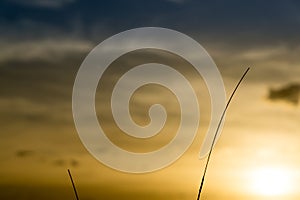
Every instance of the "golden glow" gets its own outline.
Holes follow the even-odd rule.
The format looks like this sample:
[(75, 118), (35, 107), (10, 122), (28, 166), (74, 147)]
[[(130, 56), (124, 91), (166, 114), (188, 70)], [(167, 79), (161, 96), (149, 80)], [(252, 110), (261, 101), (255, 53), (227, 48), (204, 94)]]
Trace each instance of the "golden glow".
[(262, 168), (254, 170), (252, 174), (251, 175), (251, 186), (254, 193), (259, 195), (270, 196), (279, 196), (287, 194), (291, 192), (292, 188), (292, 177), (290, 173), (287, 169), (270, 167), (268, 168)]

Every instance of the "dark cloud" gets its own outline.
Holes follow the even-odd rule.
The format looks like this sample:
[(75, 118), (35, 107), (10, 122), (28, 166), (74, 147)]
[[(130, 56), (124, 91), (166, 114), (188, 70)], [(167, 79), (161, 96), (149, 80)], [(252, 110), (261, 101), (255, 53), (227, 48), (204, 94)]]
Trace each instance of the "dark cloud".
[(300, 85), (300, 84), (296, 83), (292, 83), (277, 89), (271, 89), (269, 90), (269, 94), (268, 98), (271, 100), (283, 100), (292, 103), (296, 105), (299, 103)]
[(58, 159), (56, 160), (52, 163), (56, 166), (65, 166), (78, 167), (79, 165), (79, 161), (75, 159)]
[(62, 124), (68, 124), (72, 122), (71, 105), (70, 101), (72, 92), (72, 87), (76, 72), (84, 56), (83, 54), (76, 54), (71, 56), (67, 56), (63, 59), (53, 57), (53, 61), (47, 61), (36, 58), (25, 61), (15, 60), (9, 60), (3, 61), (0, 65), (0, 82), (2, 86), (0, 89), (0, 106), (1, 112), (0, 117), (2, 126), (12, 126), (11, 121), (14, 124), (22, 123), (26, 122), (27, 125), (32, 124), (53, 124), (50, 126)]
[(72, 158), (70, 162), (71, 166), (76, 167), (80, 164), (79, 163), (77, 160), (73, 159)]
[[(178, 30), (197, 37), (199, 35), (221, 40), (227, 40), (231, 38), (230, 44), (235, 41), (252, 44), (254, 40), (258, 44), (277, 42), (283, 42), (282, 38), (285, 37), (285, 42), (292, 44), (299, 40), (298, 36), (300, 31), (299, 20), (300, 15), (299, 8), (299, 2), (290, 0), (286, 1), (282, 1), (276, 0), (271, 3), (267, 1), (260, 1), (256, 0), (244, 2), (235, 0), (225, 1), (209, 1), (185, 0), (164, 0), (142, 1), (138, 0), (124, 1), (120, 0), (104, 1), (95, 1), (91, 2), (80, 0), (75, 1), (71, 0), (32, 0), (28, 1), (15, 0), (0, 2), (0, 35), (7, 35), (6, 37), (13, 35), (17, 38), (25, 37), (34, 38), (38, 33), (45, 37), (50, 38), (57, 34), (69, 37), (75, 34), (77, 37), (98, 41), (112, 34), (128, 29), (145, 26), (159, 26)], [(44, 9), (53, 6), (61, 9)], [(40, 5), (34, 7), (27, 5)], [(27, 2), (17, 4), (15, 2)]]
[(34, 155), (34, 151), (30, 150), (19, 150), (16, 152), (16, 156), (19, 157), (26, 157)]

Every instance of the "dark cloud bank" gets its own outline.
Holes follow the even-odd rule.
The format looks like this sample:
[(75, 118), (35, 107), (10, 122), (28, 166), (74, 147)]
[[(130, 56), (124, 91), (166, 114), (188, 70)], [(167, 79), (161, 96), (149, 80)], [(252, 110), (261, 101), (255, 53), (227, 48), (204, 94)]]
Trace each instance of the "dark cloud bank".
[(279, 88), (273, 89), (274, 88), (269, 89), (269, 94), (268, 98), (273, 101), (281, 100), (289, 102), (295, 105), (298, 105), (299, 103), (300, 85), (299, 83), (290, 83), (290, 84), (283, 86)]

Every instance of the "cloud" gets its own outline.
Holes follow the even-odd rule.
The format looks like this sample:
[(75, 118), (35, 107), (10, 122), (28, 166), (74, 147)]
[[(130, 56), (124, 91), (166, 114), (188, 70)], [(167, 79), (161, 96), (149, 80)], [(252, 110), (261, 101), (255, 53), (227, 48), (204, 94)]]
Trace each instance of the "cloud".
[(16, 156), (19, 157), (26, 157), (31, 156), (35, 153), (31, 150), (19, 150), (16, 152)]
[(44, 39), (39, 40), (34, 40), (22, 42), (14, 42), (7, 44), (3, 43), (0, 48), (1, 53), (0, 58), (0, 62), (11, 61), (23, 61), (38, 60), (42, 60), (53, 61), (53, 59), (64, 58), (71, 54), (82, 53), (88, 52), (92, 47), (91, 43), (86, 41), (77, 40), (59, 39), (54, 40)]
[(56, 160), (52, 163), (56, 166), (67, 166), (78, 167), (79, 163), (79, 161), (75, 159), (58, 159)]
[(289, 54), (287, 47), (285, 46), (279, 46), (275, 47), (264, 47), (254, 48), (241, 53), (240, 57), (242, 58), (240, 59), (251, 60), (264, 60), (273, 59), (284, 54), (285, 56), (288, 52)]
[(292, 103), (296, 105), (299, 103), (300, 85), (299, 83), (292, 83), (290, 84), (289, 84), (277, 89), (271, 89), (269, 90), (269, 94), (268, 98), (273, 101), (276, 100), (283, 100)]
[(59, 8), (71, 3), (75, 2), (75, 0), (25, 0), (10, 0), (10, 2), (11, 2), (27, 6), (40, 7), (55, 8)]

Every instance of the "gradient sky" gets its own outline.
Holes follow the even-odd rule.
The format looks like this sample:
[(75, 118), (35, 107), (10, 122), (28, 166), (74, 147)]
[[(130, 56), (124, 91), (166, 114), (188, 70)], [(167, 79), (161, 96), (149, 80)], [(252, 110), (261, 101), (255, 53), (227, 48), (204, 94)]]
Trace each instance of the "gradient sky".
[[(210, 118), (209, 97), (203, 81), (179, 61), (161, 53), (153, 54), (189, 76), (200, 102), (201, 116), (200, 126), (196, 139), (184, 156), (170, 166), (157, 172), (137, 175), (122, 173), (106, 167), (92, 157), (83, 146), (76, 132), (72, 116), (72, 89), (76, 74), (85, 56), (100, 42), (115, 34), (128, 29), (150, 26), (170, 28), (188, 35), (200, 43), (213, 58), (223, 77), (227, 95), (231, 92), (246, 67), (251, 66), (251, 70), (232, 103), (228, 111), (222, 135), (214, 150), (204, 189), (204, 199), (299, 199), (300, 171), (300, 126), (299, 122), (300, 112), (298, 103), (300, 82), (300, 1), (278, 1), (208, 1), (186, 0), (120, 1), (46, 0), (2, 0), (0, 4), (0, 191), (0, 199), (74, 199), (66, 169), (71, 168), (81, 199), (170, 199), (179, 200), (196, 199), (197, 192), (205, 161), (197, 158)], [(171, 138), (178, 121), (178, 105), (169, 92), (159, 87), (150, 88), (146, 87), (136, 93), (132, 100), (132, 108), (133, 117), (139, 124), (146, 124), (148, 119), (146, 115), (148, 106), (158, 102), (165, 105), (170, 115), (166, 127), (159, 138), (154, 138), (150, 143), (137, 141), (124, 137), (114, 124), (103, 105), (109, 95), (110, 78), (114, 78), (122, 72), (118, 67), (137, 62), (134, 53), (119, 61), (122, 65), (116, 65), (97, 93), (96, 104), (99, 118), (107, 129), (118, 134), (109, 136), (116, 144), (133, 151), (146, 151), (162, 146)], [(164, 132), (171, 134), (164, 136)]]

